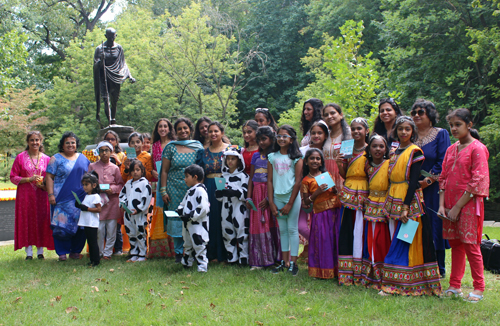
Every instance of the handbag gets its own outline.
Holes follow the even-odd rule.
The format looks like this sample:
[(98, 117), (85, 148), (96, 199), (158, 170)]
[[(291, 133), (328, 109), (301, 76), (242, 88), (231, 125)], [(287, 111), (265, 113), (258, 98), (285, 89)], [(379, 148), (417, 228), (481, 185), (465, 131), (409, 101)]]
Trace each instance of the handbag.
[(482, 234), (488, 239), (482, 239), (480, 247), (483, 260), (483, 264), (485, 269), (495, 274), (500, 274), (500, 242), (496, 239), (490, 239), (487, 234)]

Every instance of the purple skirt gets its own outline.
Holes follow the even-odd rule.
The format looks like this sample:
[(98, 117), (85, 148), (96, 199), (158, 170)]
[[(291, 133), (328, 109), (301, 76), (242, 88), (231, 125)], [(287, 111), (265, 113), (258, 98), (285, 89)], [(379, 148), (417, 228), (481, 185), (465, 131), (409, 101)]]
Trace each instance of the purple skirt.
[(308, 260), (309, 268), (309, 276), (324, 279), (331, 279), (338, 276), (338, 245), (339, 231), (338, 224), (340, 220), (341, 208), (334, 208), (316, 214), (312, 213), (309, 243), (309, 256)]

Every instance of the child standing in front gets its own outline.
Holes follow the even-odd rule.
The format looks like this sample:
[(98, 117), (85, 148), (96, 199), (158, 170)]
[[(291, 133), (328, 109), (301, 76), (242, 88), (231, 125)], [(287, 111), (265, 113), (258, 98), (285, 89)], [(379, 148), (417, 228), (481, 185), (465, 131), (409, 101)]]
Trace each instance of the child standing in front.
[(208, 231), (209, 225), (209, 220), (208, 215), (210, 211), (210, 205), (207, 192), (207, 189), (203, 183), (204, 176), (204, 172), (202, 168), (195, 164), (193, 164), (184, 169), (185, 177), (185, 183), (189, 188), (185, 196), (176, 210), (183, 222), (183, 228), (182, 232), (184, 244), (184, 255), (181, 262), (185, 268), (190, 268), (196, 258), (198, 265), (198, 272), (207, 272), (208, 259), (207, 256), (207, 244), (209, 240), (209, 235)]
[[(148, 181), (152, 181), (152, 172), (153, 168), (152, 164), (151, 155), (145, 151), (143, 151), (144, 139), (142, 134), (135, 132), (129, 136), (128, 141), (128, 146), (135, 149), (136, 155), (137, 155), (136, 159), (140, 161), (145, 168), (145, 172), (144, 176)], [(131, 173), (132, 169), (130, 165), (131, 160), (126, 156), (121, 168), (121, 172), (124, 183), (125, 182), (132, 178)]]
[[(252, 156), (248, 190), (247, 207), (250, 212), (249, 249), (249, 264), (252, 270), (260, 269), (264, 267), (271, 266), (281, 261), (281, 247), (277, 221), (275, 216), (272, 215), (269, 208), (267, 182), (268, 175), (267, 164), (268, 162), (267, 157), (269, 153), (273, 151), (276, 141), (276, 137), (273, 129), (268, 126), (258, 127), (256, 136), (259, 146), (259, 151)], [(254, 211), (248, 200), (251, 199), (258, 211)]]
[(248, 265), (248, 250), (249, 218), (246, 205), (246, 201), (248, 189), (248, 175), (244, 172), (245, 165), (241, 151), (241, 148), (229, 147), (224, 150), (222, 158), (222, 175), (225, 179), (225, 189), (221, 190), (216, 190), (216, 199), (222, 202), (222, 207), (221, 214), (222, 220), (221, 224), (224, 243), (227, 253), (228, 263), (238, 263), (242, 266)]
[(146, 237), (146, 230), (148, 209), (152, 196), (152, 190), (147, 179), (143, 176), (146, 174), (145, 168), (139, 160), (135, 159), (130, 162), (130, 171), (131, 179), (126, 182), (119, 196), (120, 205), (126, 207), (124, 215), (124, 223), (130, 243), (130, 249), (129, 253), (131, 257), (127, 262), (145, 261), (147, 252)]
[(302, 195), (303, 207), (307, 208), (312, 205), (313, 209), (311, 221), (311, 230), (309, 244), (309, 257), (308, 261), (309, 269), (309, 276), (324, 279), (332, 279), (338, 275), (338, 263), (337, 232), (340, 214), (340, 203), (336, 193), (338, 192), (334, 186), (327, 190), (327, 184), (319, 185), (315, 178), (326, 171), (325, 161), (322, 151), (315, 148), (311, 148), (305, 154), (304, 161), (302, 187)]
[(90, 260), (89, 265), (93, 267), (99, 265), (100, 259), (98, 240), (99, 214), (101, 211), (101, 202), (100, 191), (97, 172), (93, 171), (92, 172), (83, 174), (82, 181), (83, 189), (87, 194), (81, 204), (75, 201), (75, 207), (81, 210), (78, 226), (83, 226), (89, 248)]
[(268, 196), (269, 204), (272, 214), (278, 218), (282, 253), (283, 258), (279, 266), (273, 269), (272, 273), (276, 274), (287, 269), (293, 276), (297, 275), (299, 270), (296, 262), (298, 254), (299, 245), (298, 222), (300, 206), (300, 198), (299, 194), (302, 177), (302, 157), (297, 140), (296, 131), (290, 125), (283, 125), (278, 129), (277, 136), (277, 151), (268, 155)]
[(108, 185), (107, 190), (101, 189), (101, 197), (103, 205), (102, 210), (99, 215), (100, 221), (99, 226), (98, 239), (100, 255), (106, 260), (110, 260), (113, 253), (113, 249), (116, 239), (117, 222), (121, 217), (120, 211), (117, 207), (119, 203), (118, 197), (120, 192), (124, 185), (123, 180), (121, 176), (119, 167), (112, 163), (110, 159), (114, 149), (112, 145), (106, 141), (98, 143), (97, 149), (100, 158), (97, 162), (89, 164), (89, 171), (96, 171), (99, 176), (99, 185)]

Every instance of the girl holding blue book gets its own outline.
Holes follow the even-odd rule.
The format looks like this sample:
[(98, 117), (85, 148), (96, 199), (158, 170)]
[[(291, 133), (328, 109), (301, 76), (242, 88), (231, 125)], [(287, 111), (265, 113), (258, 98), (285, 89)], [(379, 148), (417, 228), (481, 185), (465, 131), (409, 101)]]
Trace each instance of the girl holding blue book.
[[(389, 176), (390, 184), (388, 194), (384, 206), (385, 214), (389, 220), (389, 227), (392, 240), (388, 253), (384, 261), (384, 265), (380, 295), (397, 294), (408, 296), (433, 295), (441, 295), (441, 289), (439, 272), (433, 240), (430, 218), (425, 214), (422, 191), (418, 181), (424, 156), (422, 150), (412, 143), (418, 138), (416, 126), (411, 117), (401, 116), (396, 120), (393, 137), (399, 142), (399, 146), (391, 155), (389, 165)], [(409, 243), (398, 238), (398, 233), (403, 224), (407, 223), (410, 219), (419, 223), (412, 242)]]

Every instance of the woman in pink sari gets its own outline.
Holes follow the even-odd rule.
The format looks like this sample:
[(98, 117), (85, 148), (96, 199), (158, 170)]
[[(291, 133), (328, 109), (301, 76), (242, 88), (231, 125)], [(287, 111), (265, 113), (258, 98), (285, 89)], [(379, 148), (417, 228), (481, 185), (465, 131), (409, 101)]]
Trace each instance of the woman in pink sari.
[(439, 214), (445, 217), (443, 224), (443, 238), (448, 239), (451, 247), (452, 259), (450, 279), (450, 286), (445, 292), (445, 296), (462, 296), (461, 283), (465, 270), (467, 257), (470, 266), (474, 290), (470, 292), (465, 300), (472, 303), (482, 300), (485, 287), (483, 261), (480, 248), (484, 216), (484, 198), (489, 196), (489, 177), (488, 160), (489, 154), (487, 148), (479, 140), (479, 135), (476, 130), (472, 128), (471, 113), (466, 109), (457, 109), (447, 116), (452, 134), (459, 141), (449, 147), (443, 161), (441, 174), (439, 178), (440, 196)]
[(33, 257), (33, 251), (32, 246), (37, 246), (37, 259), (44, 259), (43, 250), (44, 247), (50, 250), (54, 250), (54, 243), (50, 226), (50, 210), (48, 198), (43, 182), (50, 157), (43, 153), (43, 135), (38, 131), (32, 131), (27, 134), (26, 140), (28, 145), (25, 150), (17, 156), (13, 164), (10, 175), (11, 182), (17, 185), (16, 201), (15, 206), (15, 236), (14, 251), (24, 247), (26, 252), (26, 260), (31, 260)]

